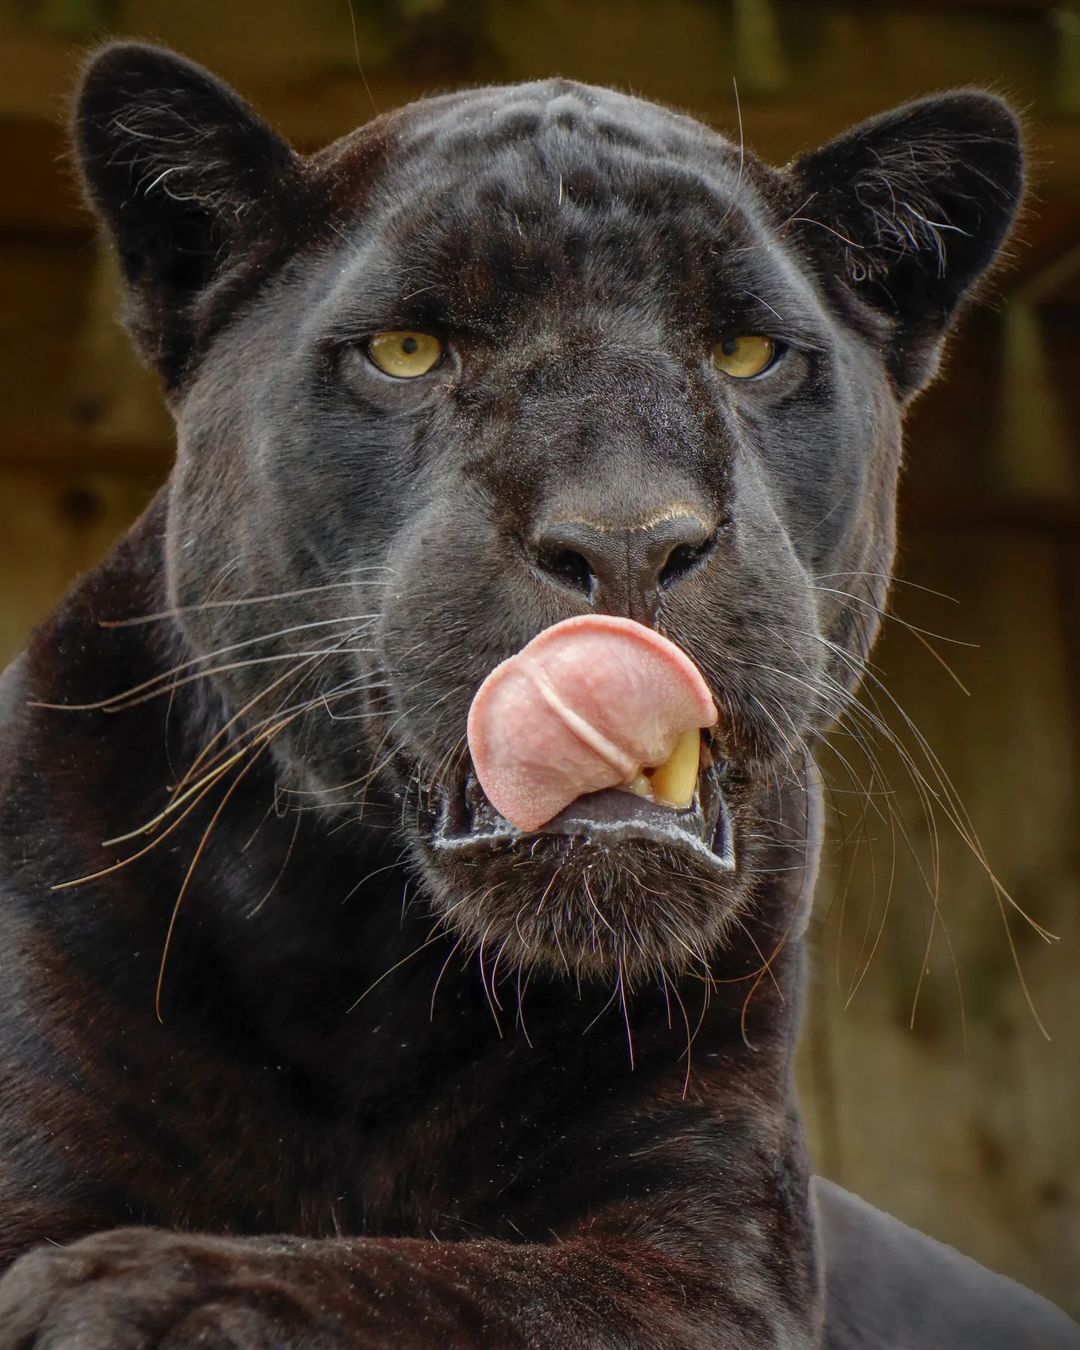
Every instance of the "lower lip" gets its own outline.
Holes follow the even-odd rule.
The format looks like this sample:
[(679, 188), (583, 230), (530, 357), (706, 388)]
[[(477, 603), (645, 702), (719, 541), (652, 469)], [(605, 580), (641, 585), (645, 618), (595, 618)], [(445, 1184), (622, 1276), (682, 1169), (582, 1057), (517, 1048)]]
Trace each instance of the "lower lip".
[(733, 823), (722, 794), (718, 794), (718, 818), (709, 843), (701, 837), (702, 818), (697, 807), (678, 812), (618, 789), (608, 789), (579, 799), (537, 831), (523, 832), (496, 815), (489, 830), (451, 834), (446, 813), (431, 839), (436, 852), (456, 854), (511, 847), (527, 839), (554, 837), (581, 838), (591, 843), (609, 846), (644, 841), (675, 848), (707, 861), (711, 869), (732, 872), (736, 869)]

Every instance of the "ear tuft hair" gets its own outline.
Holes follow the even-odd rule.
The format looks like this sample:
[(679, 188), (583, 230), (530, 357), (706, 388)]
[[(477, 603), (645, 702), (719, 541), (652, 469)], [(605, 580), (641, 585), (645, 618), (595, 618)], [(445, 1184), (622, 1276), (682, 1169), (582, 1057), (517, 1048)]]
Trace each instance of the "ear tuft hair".
[(301, 159), (238, 95), (201, 67), (164, 49), (138, 43), (116, 42), (99, 49), (87, 63), (75, 102), (74, 138), (87, 196), (112, 233), (129, 290), (129, 322), (140, 345), (171, 386), (177, 385), (208, 334), (211, 293), (235, 277), (252, 250), (280, 247), (284, 222), (294, 229), (304, 218), (305, 178)]
[(920, 387), (934, 371), (938, 346), (957, 306), (997, 257), (1019, 207), (1024, 185), (1021, 133), (1016, 116), (1004, 101), (983, 91), (961, 90), (915, 101), (863, 123), (791, 165), (795, 225), (807, 232), (820, 225), (812, 247), (825, 250), (828, 273), (837, 273), (848, 289), (896, 324), (895, 379), (905, 393)]

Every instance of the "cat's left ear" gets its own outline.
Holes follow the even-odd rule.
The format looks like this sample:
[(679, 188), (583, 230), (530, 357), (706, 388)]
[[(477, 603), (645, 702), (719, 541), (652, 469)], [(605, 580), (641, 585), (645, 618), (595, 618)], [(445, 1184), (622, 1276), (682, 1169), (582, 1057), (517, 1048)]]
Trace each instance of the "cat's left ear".
[(1005, 101), (982, 91), (960, 90), (915, 101), (869, 120), (796, 161), (788, 170), (792, 191), (792, 225), (801, 231), (813, 255), (823, 260), (822, 276), (893, 322), (889, 369), (900, 393), (906, 397), (921, 388), (934, 374), (942, 338), (957, 306), (998, 255), (1019, 206), (1024, 185), (1021, 131), (1016, 117)]
[(86, 65), (74, 107), (74, 141), (87, 196), (113, 237), (127, 290), (129, 325), (143, 353), (161, 372), (169, 388), (178, 387), (197, 362), (231, 291), (235, 293), (247, 276), (270, 274), (276, 256), (304, 229), (310, 204), (301, 158), (237, 94), (203, 68), (167, 50), (139, 43), (115, 42), (95, 52)]

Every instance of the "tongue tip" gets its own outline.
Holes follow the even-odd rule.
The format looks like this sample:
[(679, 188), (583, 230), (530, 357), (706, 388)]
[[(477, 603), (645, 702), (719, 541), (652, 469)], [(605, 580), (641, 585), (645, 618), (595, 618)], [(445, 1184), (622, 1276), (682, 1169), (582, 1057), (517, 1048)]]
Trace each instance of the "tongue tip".
[[(614, 653), (618, 662), (640, 663), (671, 697), (671, 732), (680, 734), (716, 725), (720, 716), (706, 682), (691, 658), (657, 630), (623, 616), (592, 614), (574, 616), (544, 629), (517, 653), (495, 667), (482, 682), (470, 705), (467, 722), (467, 738), (477, 778), (490, 803), (510, 824), (525, 832), (537, 831), (584, 793), (617, 784), (627, 765), (581, 763), (582, 745), (566, 743), (567, 761), (559, 753), (532, 755), (530, 763), (522, 763), (520, 748), (515, 749), (515, 731), (530, 714), (531, 691), (521, 694), (523, 672), (559, 663), (561, 642), (573, 651), (578, 639), (608, 635), (615, 639)], [(587, 642), (577, 653), (577, 662), (587, 673), (595, 657)], [(537, 682), (528, 679), (524, 683), (530, 690)]]
[(693, 659), (680, 647), (657, 629), (625, 616), (605, 614), (584, 614), (570, 617), (544, 629), (517, 654), (534, 653), (542, 647), (576, 633), (589, 634), (608, 632), (625, 637), (649, 649), (667, 663), (683, 682), (685, 692), (692, 695), (699, 721), (699, 728), (713, 727), (719, 720), (719, 713), (708, 685)]

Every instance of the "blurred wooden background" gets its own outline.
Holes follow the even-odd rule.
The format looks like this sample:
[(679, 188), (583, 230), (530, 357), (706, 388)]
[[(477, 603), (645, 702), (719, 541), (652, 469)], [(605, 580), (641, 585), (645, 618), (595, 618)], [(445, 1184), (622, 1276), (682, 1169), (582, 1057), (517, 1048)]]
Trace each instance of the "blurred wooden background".
[[(166, 41), (228, 77), (301, 147), (316, 147), (383, 108), (458, 82), (507, 81), (557, 73), (630, 88), (734, 128), (732, 77), (737, 77), (748, 143), (777, 163), (892, 102), (954, 84), (986, 84), (1014, 97), (1030, 118), (1036, 196), (996, 300), (970, 314), (943, 382), (920, 403), (910, 425), (901, 576), (893, 607), (904, 620), (955, 641), (932, 642), (970, 692), (966, 694), (911, 631), (892, 623), (878, 652), (880, 678), (941, 758), (1009, 895), (1061, 940), (1046, 944), (1015, 911), (1006, 910), (1016, 953), (1048, 1041), (1027, 1004), (987, 872), (949, 821), (950, 810), (911, 729), (902, 738), (937, 792), (940, 917), (927, 955), (933, 905), (919, 872), (933, 870), (933, 835), (903, 764), (884, 752), (891, 793), (874, 795), (865, 825), (839, 762), (829, 767), (838, 808), (833, 837), (866, 835), (866, 845), (830, 848), (814, 935), (816, 980), (802, 1063), (808, 1116), (818, 1167), (887, 1209), (1080, 1311), (1080, 529), (1080, 460), (1075, 439), (1080, 380), (1080, 8), (1035, 0), (474, 0), (343, 0), (235, 0), (0, 0), (0, 658), (8, 658), (75, 575), (103, 554), (168, 472), (172, 437), (153, 382), (131, 357), (118, 324), (115, 276), (76, 197), (65, 160), (65, 105), (82, 49), (107, 32)], [(890, 900), (890, 803), (905, 822), (918, 867), (901, 840)], [(850, 740), (835, 743), (865, 778), (866, 767)]]

